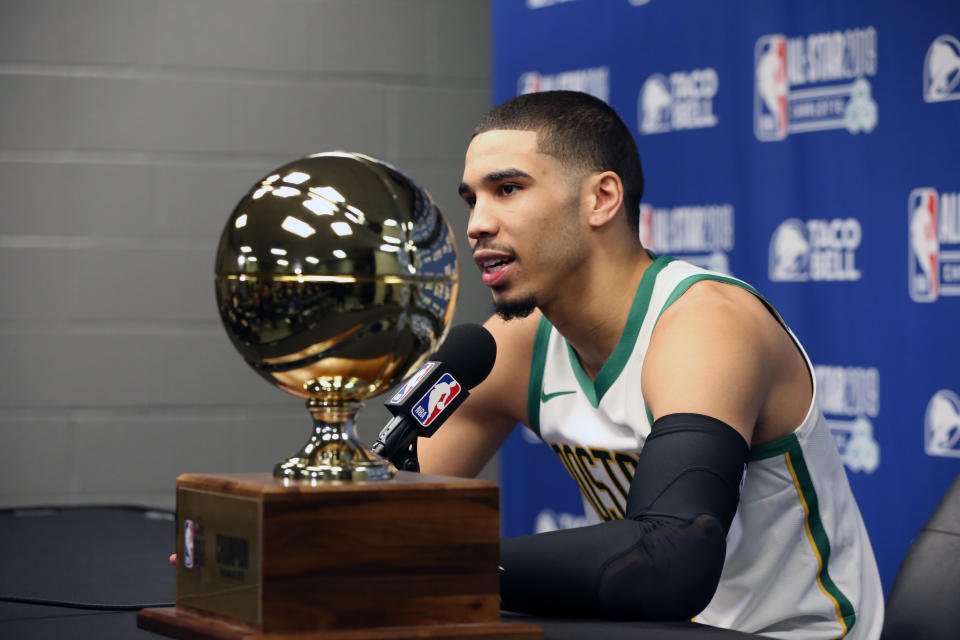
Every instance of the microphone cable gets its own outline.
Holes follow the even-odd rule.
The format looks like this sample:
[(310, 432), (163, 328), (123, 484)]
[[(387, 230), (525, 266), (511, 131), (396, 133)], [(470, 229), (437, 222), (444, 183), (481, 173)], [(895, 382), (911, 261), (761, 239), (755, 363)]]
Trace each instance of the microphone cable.
[(51, 600), (0, 594), (0, 602), (7, 602), (19, 604), (50, 606), (64, 608), (103, 611), (138, 611), (145, 608), (156, 608), (175, 607), (174, 602), (131, 604), (110, 604), (92, 603)]

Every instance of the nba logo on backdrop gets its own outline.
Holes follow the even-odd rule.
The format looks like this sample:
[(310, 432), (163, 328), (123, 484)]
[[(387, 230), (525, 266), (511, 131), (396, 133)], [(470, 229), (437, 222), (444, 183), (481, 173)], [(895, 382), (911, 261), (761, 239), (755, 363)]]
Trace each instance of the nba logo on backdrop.
[(939, 193), (933, 188), (926, 187), (914, 189), (908, 198), (908, 284), (910, 296), (915, 302), (932, 302), (943, 296), (960, 295), (960, 193)]
[(936, 392), (928, 403), (925, 414), (924, 427), (924, 448), (926, 453), (931, 456), (952, 457), (960, 458), (960, 398), (952, 391), (945, 388)]
[(755, 74), (754, 127), (756, 137), (762, 141), (782, 140), (790, 134), (845, 128), (850, 133), (871, 132), (877, 124), (877, 105), (871, 96), (872, 88), (866, 77), (877, 74), (877, 32), (872, 26), (789, 38), (781, 34), (764, 35), (756, 41), (754, 66)]
[(924, 64), (923, 89), (924, 100), (928, 102), (936, 102), (960, 99), (960, 41), (948, 34), (944, 34), (935, 39), (928, 49)]
[(788, 89), (786, 63), (786, 37), (782, 35), (763, 36), (757, 43), (755, 54), (755, 132), (758, 139), (765, 140), (778, 140), (786, 137), (788, 120), (787, 101)]

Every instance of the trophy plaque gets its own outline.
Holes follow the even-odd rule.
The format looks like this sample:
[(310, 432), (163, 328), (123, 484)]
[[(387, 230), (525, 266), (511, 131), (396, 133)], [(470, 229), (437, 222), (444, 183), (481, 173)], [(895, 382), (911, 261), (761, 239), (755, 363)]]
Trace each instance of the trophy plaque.
[(458, 288), (457, 254), (451, 228), (429, 194), (395, 168), (357, 153), (331, 152), (306, 157), (280, 167), (254, 185), (234, 209), (221, 236), (216, 259), (216, 296), (221, 319), (233, 345), (259, 376), (304, 401), (314, 424), (306, 444), (268, 473), (184, 474), (177, 479), (177, 588), (175, 609), (144, 609), (138, 616), (139, 627), (178, 638), (303, 638), (355, 640), (397, 638), (540, 638), (543, 632), (533, 625), (501, 623), (499, 615), (499, 499), (497, 486), (491, 482), (400, 472), (357, 440), (354, 419), (364, 401), (414, 372), (441, 343), (450, 325)]

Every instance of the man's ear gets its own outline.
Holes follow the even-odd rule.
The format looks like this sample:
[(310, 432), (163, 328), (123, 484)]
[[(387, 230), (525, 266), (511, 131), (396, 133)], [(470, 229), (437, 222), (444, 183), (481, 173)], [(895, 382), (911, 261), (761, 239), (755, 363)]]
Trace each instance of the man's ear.
[(624, 188), (618, 175), (612, 171), (605, 171), (588, 177), (587, 184), (590, 197), (588, 201), (590, 205), (588, 221), (592, 227), (601, 227), (609, 223), (621, 208), (624, 196)]

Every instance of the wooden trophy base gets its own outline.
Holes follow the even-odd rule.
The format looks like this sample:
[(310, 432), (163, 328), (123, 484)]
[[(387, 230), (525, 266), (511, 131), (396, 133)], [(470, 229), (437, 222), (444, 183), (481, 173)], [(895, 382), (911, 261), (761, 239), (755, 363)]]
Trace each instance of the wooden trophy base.
[(499, 621), (499, 503), (497, 486), (491, 482), (399, 472), (397, 478), (381, 482), (314, 481), (278, 479), (267, 473), (182, 475), (177, 480), (177, 583), (175, 609), (145, 609), (137, 616), (138, 627), (180, 639), (294, 638), (324, 640), (447, 639), (542, 639), (542, 630), (533, 625)]

